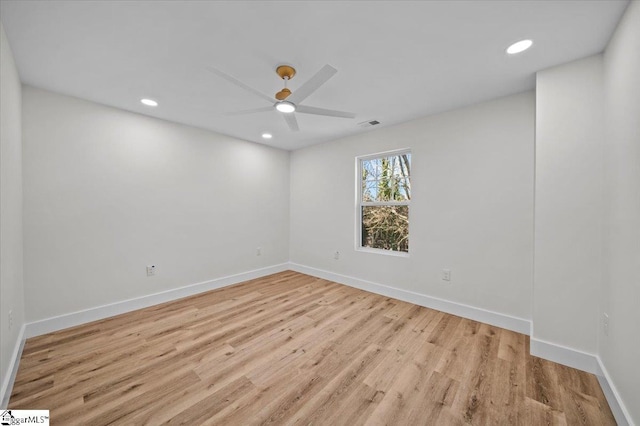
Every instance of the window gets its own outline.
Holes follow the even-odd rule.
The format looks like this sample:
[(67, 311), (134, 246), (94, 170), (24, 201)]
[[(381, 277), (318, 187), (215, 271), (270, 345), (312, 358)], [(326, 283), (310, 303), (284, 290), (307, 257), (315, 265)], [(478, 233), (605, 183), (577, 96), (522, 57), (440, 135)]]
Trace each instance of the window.
[(358, 239), (358, 247), (362, 249), (375, 249), (407, 254), (409, 250), (409, 214), (411, 195), (410, 173), (411, 167), (411, 151), (403, 150), (357, 158), (358, 175), (358, 201), (357, 209), (359, 234)]

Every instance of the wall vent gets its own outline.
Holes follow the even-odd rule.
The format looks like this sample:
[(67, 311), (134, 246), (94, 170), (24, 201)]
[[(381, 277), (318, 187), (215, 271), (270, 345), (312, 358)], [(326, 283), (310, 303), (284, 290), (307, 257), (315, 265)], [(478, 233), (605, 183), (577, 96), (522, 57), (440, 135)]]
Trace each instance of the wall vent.
[(366, 121), (358, 123), (358, 126), (364, 128), (374, 126), (380, 124), (380, 122), (376, 120), (368, 120), (370, 121)]

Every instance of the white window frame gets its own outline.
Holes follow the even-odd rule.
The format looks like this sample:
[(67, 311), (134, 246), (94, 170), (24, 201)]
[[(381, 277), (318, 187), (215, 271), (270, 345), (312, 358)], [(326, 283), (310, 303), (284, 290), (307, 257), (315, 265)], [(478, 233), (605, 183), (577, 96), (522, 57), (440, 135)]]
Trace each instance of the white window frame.
[[(378, 202), (362, 202), (362, 161), (378, 158), (406, 154), (412, 154), (411, 148), (404, 148), (395, 150), (381, 152), (373, 154), (369, 154), (356, 157), (356, 192), (355, 208), (356, 214), (356, 224), (355, 249), (356, 251), (402, 257), (409, 257), (411, 249), (407, 252), (368, 247), (362, 246), (362, 206), (376, 206), (407, 205), (410, 218), (411, 206), (410, 208), (411, 200), (399, 202), (400, 201)], [(410, 231), (411, 219), (409, 221), (409, 235), (411, 235)], [(408, 179), (411, 183), (411, 174)], [(413, 163), (413, 155), (411, 158)]]

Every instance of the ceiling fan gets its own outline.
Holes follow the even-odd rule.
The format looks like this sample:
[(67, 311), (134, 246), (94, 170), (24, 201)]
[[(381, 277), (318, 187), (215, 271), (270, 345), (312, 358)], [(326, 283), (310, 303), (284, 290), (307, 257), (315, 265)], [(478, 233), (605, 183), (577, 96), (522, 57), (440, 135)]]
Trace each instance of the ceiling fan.
[(268, 107), (258, 108), (227, 113), (229, 115), (240, 115), (271, 111), (274, 109), (282, 113), (284, 120), (292, 131), (299, 131), (298, 123), (294, 113), (300, 113), (345, 118), (355, 118), (355, 114), (346, 112), (302, 105), (300, 103), (330, 79), (338, 71), (329, 65), (326, 65), (294, 92), (287, 88), (287, 82), (295, 76), (296, 71), (293, 67), (286, 65), (277, 66), (276, 72), (280, 78), (284, 79), (284, 88), (275, 94), (275, 99), (245, 84), (233, 77), (219, 70), (212, 67), (207, 67), (208, 70), (251, 93), (258, 96), (273, 105)]

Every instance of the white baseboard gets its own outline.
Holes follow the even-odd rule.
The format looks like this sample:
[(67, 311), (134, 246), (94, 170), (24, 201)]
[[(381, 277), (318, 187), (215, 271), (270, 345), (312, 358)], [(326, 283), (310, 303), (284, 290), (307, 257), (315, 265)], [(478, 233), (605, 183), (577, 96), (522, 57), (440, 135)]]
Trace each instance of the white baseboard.
[(219, 278), (153, 294), (71, 313), (45, 319), (26, 324), (26, 338), (37, 336), (113, 316), (186, 297), (253, 279), (284, 271), (290, 268), (288, 263), (284, 263), (225, 277)]
[[(437, 298), (372, 282), (290, 262), (289, 266), (291, 270), (390, 297), (489, 324), (528, 335), (532, 334), (531, 322), (527, 320)], [(597, 355), (584, 352), (530, 337), (530, 354), (596, 375), (618, 424), (622, 426), (626, 425), (634, 426), (629, 413), (621, 399), (606, 369)]]
[(21, 357), (25, 341), (25, 325), (23, 324), (18, 335), (8, 368), (5, 376), (2, 382), (0, 390), (0, 410), (3, 410), (7, 408), (13, 386), (17, 373), (19, 365), (19, 361)]
[(593, 374), (597, 375), (599, 372), (597, 357), (595, 354), (588, 353), (575, 349), (538, 339), (532, 336), (530, 339), (530, 351), (531, 355), (546, 359), (555, 362)]
[[(269, 275), (287, 270), (291, 270), (400, 300), (525, 334), (530, 336), (532, 323), (528, 320), (401, 289), (294, 263), (284, 263), (264, 268), (194, 284), (150, 295), (114, 303), (25, 324), (21, 328), (7, 373), (0, 390), (0, 410), (7, 407), (26, 338), (52, 332), (178, 299)], [(532, 355), (585, 371), (596, 375), (618, 424), (633, 426), (630, 415), (600, 358), (596, 355), (587, 353), (531, 337), (530, 342), (530, 351)]]
[(597, 377), (603, 391), (613, 414), (619, 426), (634, 426), (631, 416), (625, 405), (620, 397), (620, 395), (612, 380), (612, 379), (599, 356), (596, 356), (599, 370)]
[(598, 355), (588, 353), (532, 337), (530, 339), (530, 351), (531, 355), (546, 359), (555, 362), (593, 374), (597, 377), (607, 401), (616, 420), (619, 425), (633, 425), (630, 415), (621, 399), (619, 394), (607, 370)]
[(528, 335), (530, 331), (530, 321), (528, 320), (442, 299), (360, 279), (302, 265), (290, 262), (290, 270), (318, 277), (363, 290), (390, 297), (418, 305), (434, 309), (451, 314), (496, 326)]

